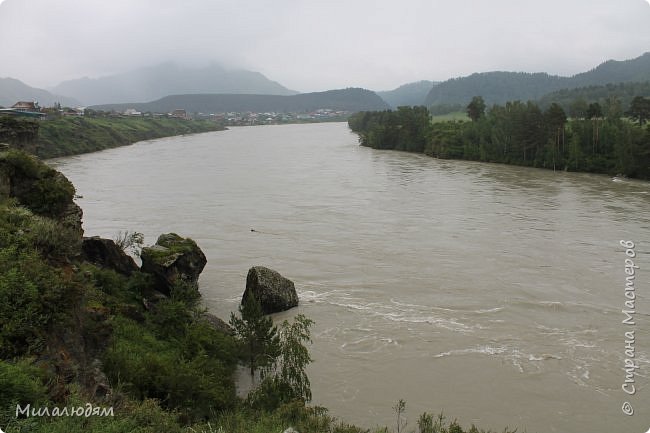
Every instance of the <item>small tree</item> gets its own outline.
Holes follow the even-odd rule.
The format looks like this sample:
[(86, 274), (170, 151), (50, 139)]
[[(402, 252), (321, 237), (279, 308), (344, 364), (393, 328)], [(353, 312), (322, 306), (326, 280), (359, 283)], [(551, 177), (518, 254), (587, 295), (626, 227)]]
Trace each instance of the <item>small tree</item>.
[(263, 380), (258, 388), (248, 396), (252, 406), (269, 410), (273, 410), (283, 404), (295, 401), (309, 402), (312, 397), (310, 386), (310, 382), (305, 370), (312, 360), (305, 343), (311, 343), (310, 328), (314, 322), (303, 315), (297, 315), (292, 324), (285, 320), (279, 328), (279, 350), (274, 362), (263, 369), (262, 374)]
[(485, 102), (481, 96), (474, 96), (466, 108), (468, 115), (472, 121), (476, 121), (483, 117), (485, 112), (486, 106)]
[(588, 109), (588, 105), (584, 98), (580, 97), (575, 100), (570, 104), (569, 111), (569, 115), (574, 119), (581, 119), (585, 117)]
[(592, 132), (592, 155), (595, 154), (598, 147), (600, 136), (600, 131), (599, 126), (600, 120), (603, 116), (602, 108), (598, 102), (590, 103), (587, 112), (587, 117), (592, 120), (593, 125)]
[(618, 120), (623, 115), (623, 111), (621, 102), (619, 98), (615, 96), (611, 96), (606, 99), (604, 106), (604, 115), (610, 120)]
[(586, 114), (589, 119), (599, 118), (603, 117), (603, 113), (601, 105), (597, 102), (596, 102), (589, 104)]
[(130, 232), (128, 231), (122, 232), (120, 230), (114, 239), (115, 244), (125, 252), (127, 253), (131, 252), (134, 256), (140, 257), (141, 252), (144, 242), (144, 234), (137, 232)]
[(433, 415), (426, 412), (421, 414), (417, 423), (418, 425), (419, 433), (434, 433), (434, 426)]
[(310, 328), (314, 322), (303, 315), (299, 313), (291, 324), (285, 320), (280, 327), (280, 345), (279, 356), (273, 368), (275, 375), (275, 379), (281, 387), (285, 389), (285, 393), (284, 397), (286, 401), (299, 399), (309, 403), (312, 397), (310, 386), (310, 382), (305, 370), (307, 366), (313, 361), (305, 344), (311, 343)]
[[(553, 102), (543, 115), (546, 123), (550, 129), (550, 133), (554, 136), (553, 155), (553, 167), (555, 171), (556, 159), (557, 157), (564, 154), (564, 127), (568, 118), (560, 105)], [(560, 151), (560, 145), (562, 148)]]
[(402, 399), (400, 399), (393, 408), (396, 414), (397, 433), (401, 433), (402, 429), (406, 428), (407, 422), (405, 419), (401, 419), (404, 413), (406, 408), (406, 402)]
[(636, 96), (632, 101), (629, 109), (626, 113), (629, 117), (637, 121), (641, 127), (650, 117), (650, 98), (645, 98), (641, 96)]
[(231, 313), (230, 324), (234, 331), (235, 337), (240, 347), (240, 355), (244, 362), (250, 369), (251, 378), (254, 379), (255, 373), (258, 369), (270, 366), (274, 363), (279, 354), (280, 346), (280, 341), (276, 326), (274, 326), (271, 318), (264, 316), (260, 302), (250, 293), (239, 307), (241, 318), (236, 317), (234, 313)]

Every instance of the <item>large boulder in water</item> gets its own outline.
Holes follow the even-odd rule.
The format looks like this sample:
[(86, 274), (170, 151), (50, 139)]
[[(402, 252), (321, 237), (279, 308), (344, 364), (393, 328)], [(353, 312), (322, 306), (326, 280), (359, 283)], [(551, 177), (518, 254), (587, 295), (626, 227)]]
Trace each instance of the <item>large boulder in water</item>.
[(139, 270), (132, 257), (126, 254), (113, 240), (101, 238), (97, 236), (83, 238), (82, 247), (82, 251), (84, 259), (90, 262), (128, 276)]
[(298, 296), (293, 282), (271, 269), (261, 266), (255, 266), (250, 269), (247, 276), (246, 289), (242, 298), (242, 305), (251, 293), (261, 304), (262, 309), (265, 314), (269, 314), (287, 310), (298, 305)]
[(183, 282), (198, 290), (198, 278), (206, 264), (207, 260), (203, 252), (192, 239), (181, 237), (174, 233), (161, 235), (154, 246), (143, 248), (141, 254), (142, 263), (141, 270), (154, 276), (157, 284), (157, 290), (166, 295), (170, 295), (173, 287), (178, 283)]

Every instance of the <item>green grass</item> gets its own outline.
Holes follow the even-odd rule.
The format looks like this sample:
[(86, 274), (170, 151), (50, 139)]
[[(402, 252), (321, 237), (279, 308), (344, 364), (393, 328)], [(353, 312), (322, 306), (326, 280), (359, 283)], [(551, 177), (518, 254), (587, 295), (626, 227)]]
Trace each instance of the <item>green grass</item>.
[(122, 117), (76, 117), (41, 121), (37, 139), (36, 154), (42, 158), (50, 158), (91, 152), (131, 144), (138, 141), (187, 134), (222, 130), (223, 126), (214, 122), (205, 120), (187, 120), (170, 118)]
[(435, 123), (451, 121), (468, 121), (470, 120), (466, 112), (458, 111), (460, 112), (455, 112), (449, 113), (442, 115), (436, 115), (432, 116), (432, 123)]

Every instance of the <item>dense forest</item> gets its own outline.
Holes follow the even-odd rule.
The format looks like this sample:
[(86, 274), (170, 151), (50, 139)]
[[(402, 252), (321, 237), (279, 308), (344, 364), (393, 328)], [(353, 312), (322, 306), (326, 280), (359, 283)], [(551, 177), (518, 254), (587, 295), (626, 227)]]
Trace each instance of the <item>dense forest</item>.
[(425, 106), (436, 106), (446, 104), (461, 104), (466, 105), (474, 95), (482, 95), (486, 102), (502, 104), (510, 100), (535, 100), (550, 92), (569, 87), (564, 77), (554, 76), (544, 73), (533, 73), (494, 71), (496, 72), (475, 73), (465, 77), (455, 78), (448, 80), (433, 87), (427, 96), (425, 102)]
[(547, 108), (554, 102), (559, 104), (567, 113), (571, 117), (584, 117), (585, 110), (588, 104), (597, 102), (604, 107), (614, 105), (619, 106), (619, 111), (624, 107), (629, 107), (633, 99), (639, 95), (650, 95), (650, 81), (637, 82), (597, 85), (568, 89), (564, 89), (550, 93), (535, 101), (543, 108)]
[(635, 97), (625, 111), (617, 101), (603, 107), (597, 102), (586, 105), (583, 111), (570, 120), (562, 107), (555, 102), (544, 110), (532, 102), (509, 102), (504, 105), (494, 105), (488, 109), (482, 97), (474, 97), (466, 109), (471, 122), (447, 122), (431, 123), (427, 109), (423, 107), (400, 107), (397, 111), (359, 112), (349, 119), (349, 128), (358, 133), (360, 144), (379, 149), (392, 149), (423, 153), (440, 158), (461, 159), (503, 163), (561, 170), (616, 174), (642, 179), (650, 179), (650, 127), (646, 126), (650, 115), (650, 98)]

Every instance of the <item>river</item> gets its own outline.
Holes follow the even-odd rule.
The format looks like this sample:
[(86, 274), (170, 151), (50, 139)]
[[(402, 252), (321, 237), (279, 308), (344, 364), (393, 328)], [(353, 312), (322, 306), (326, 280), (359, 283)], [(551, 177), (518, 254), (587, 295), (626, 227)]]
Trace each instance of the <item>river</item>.
[[(395, 423), (392, 408), (398, 399), (405, 399), (409, 430), (414, 428), (421, 412), (441, 413), (462, 423), (501, 431), (507, 426), (529, 432), (645, 432), (650, 425), (650, 302), (650, 184), (598, 175), (568, 173), (475, 162), (438, 160), (420, 155), (363, 148), (344, 123), (244, 127), (218, 132), (141, 142), (136, 145), (51, 161), (76, 185), (87, 235), (115, 236), (119, 230), (140, 231), (153, 244), (160, 233), (173, 231), (196, 240), (209, 259), (199, 284), (208, 309), (226, 319), (238, 306), (249, 267), (264, 264), (296, 282), (301, 306), (277, 316), (278, 321), (302, 312), (314, 320), (312, 354), (315, 361), (309, 369), (315, 404), (325, 405), (335, 415), (367, 427)], [(634, 241), (636, 276), (634, 325), (623, 323), (626, 253), (619, 240)], [(623, 393), (626, 332), (634, 331), (635, 395)], [(627, 400), (636, 411), (632, 416), (623, 415), (621, 407)]]

